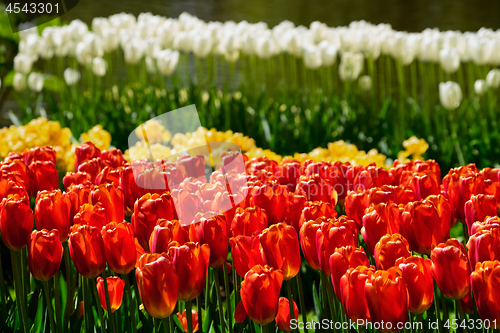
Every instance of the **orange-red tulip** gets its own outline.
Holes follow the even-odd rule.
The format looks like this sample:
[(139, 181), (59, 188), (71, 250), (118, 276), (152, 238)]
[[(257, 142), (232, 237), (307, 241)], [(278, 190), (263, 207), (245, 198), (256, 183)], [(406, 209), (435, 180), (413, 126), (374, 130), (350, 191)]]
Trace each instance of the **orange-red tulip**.
[(275, 318), (278, 312), (280, 291), (283, 280), (283, 274), (280, 270), (276, 270), (268, 266), (255, 265), (246, 275), (241, 285), (240, 295), (241, 293), (241, 302), (248, 317), (255, 322), (261, 325), (266, 325), (272, 322)]
[(497, 200), (494, 196), (490, 195), (478, 194), (480, 195), (472, 195), (470, 199), (465, 203), (464, 209), (465, 221), (467, 225), (469, 236), (472, 236), (471, 231), (472, 224), (477, 221), (483, 222), (487, 216), (493, 216), (497, 215)]
[(169, 248), (169, 255), (176, 270), (179, 280), (179, 299), (186, 302), (194, 299), (199, 296), (205, 287), (206, 277), (209, 268), (210, 250), (209, 246), (206, 244), (201, 245), (198, 243), (188, 242), (181, 246), (174, 246)]
[(363, 248), (361, 247), (359, 248), (351, 246), (346, 246), (335, 249), (335, 251), (330, 257), (329, 264), (330, 262), (332, 284), (333, 284), (336, 296), (340, 299), (341, 295), (340, 283), (342, 276), (346, 273), (349, 268), (355, 268), (359, 266), (370, 266), (370, 263)]
[(500, 262), (496, 260), (494, 261), (487, 261), (477, 264), (470, 277), (473, 292), (479, 314), (482, 320), (489, 320), (493, 328), (497, 328), (500, 327), (500, 304), (498, 301), (500, 298)]
[(76, 185), (80, 185), (91, 186), (92, 184), (91, 180), (90, 175), (84, 172), (79, 172), (71, 173), (73, 172), (68, 172), (63, 178), (63, 184), (66, 190), (68, 191), (72, 187)]
[(166, 255), (156, 254), (144, 254), (140, 259), (135, 274), (139, 291), (144, 308), (149, 315), (155, 318), (167, 318), (174, 310), (178, 299), (179, 283), (179, 279), (171, 262), (167, 259)]
[[(277, 325), (279, 330), (283, 332), (289, 333), (292, 331), (291, 324), (290, 307), (288, 298), (283, 297), (279, 297), (279, 304), (278, 313), (275, 319)], [(293, 300), (294, 319), (298, 319), (299, 311), (297, 305)]]
[(235, 215), (231, 223), (231, 230), (233, 237), (241, 235), (249, 236), (255, 233), (259, 234), (268, 227), (267, 220), (267, 215), (264, 209), (262, 209), (259, 207), (248, 207), (244, 209), (239, 206), (236, 210)]
[(246, 236), (241, 235), (236, 237), (229, 239), (229, 243), (232, 249), (232, 254), (233, 264), (235, 269), (239, 276), (244, 277), (249, 270), (256, 265), (263, 265), (265, 264), (263, 256), (262, 247), (260, 243), (260, 239), (258, 235)]
[(382, 332), (391, 332), (400, 331), (397, 326), (405, 323), (407, 319), (408, 306), (407, 291), (404, 280), (401, 275), (401, 270), (397, 267), (392, 267), (388, 270), (379, 270), (373, 273), (366, 282), (365, 289), (365, 294), (368, 307), (370, 312), (371, 320), (378, 323), (384, 322), (385, 326), (379, 330)]
[(300, 233), (300, 244), (305, 258), (310, 267), (316, 270), (321, 270), (320, 265), (316, 240), (316, 235), (321, 224), (328, 221), (328, 219), (323, 217), (324, 218), (318, 218), (315, 220), (308, 221), (301, 226)]
[(79, 165), (78, 169), (75, 169), (79, 172), (83, 172), (86, 173), (90, 176), (91, 182), (95, 184), (95, 182), (96, 178), (103, 169), (105, 167), (104, 163), (100, 157), (97, 157), (86, 161)]
[(362, 320), (366, 322), (371, 320), (366, 298), (365, 293), (365, 283), (375, 271), (375, 267), (359, 266), (355, 268), (349, 268), (340, 280), (340, 299), (346, 314), (350, 320), (355, 322), (359, 320)]
[(154, 228), (149, 240), (149, 246), (151, 250), (151, 253), (160, 253), (164, 252), (168, 253), (169, 245), (172, 241), (176, 241), (178, 245), (182, 245), (189, 241), (189, 237), (187, 229), (182, 227), (178, 220), (171, 220), (159, 219), (156, 226)]
[(301, 262), (298, 235), (294, 228), (284, 223), (280, 223), (271, 226), (262, 232), (260, 239), (263, 252), (265, 255), (266, 264), (276, 269), (280, 269), (283, 273), (284, 280), (289, 280), (298, 274), (301, 266)]
[(328, 202), (335, 206), (338, 200), (338, 196), (336, 191), (332, 187), (328, 179), (322, 179), (319, 175), (315, 174), (310, 176), (301, 176), (297, 185), (296, 190), (296, 194), (303, 194), (307, 196), (308, 201), (321, 201)]
[[(187, 333), (188, 331), (187, 317), (186, 310), (184, 310), (182, 314), (178, 313), (176, 314), (178, 319), (182, 325), (183, 329), (183, 331)], [(192, 326), (193, 324), (192, 331), (193, 333), (198, 331), (199, 329), (199, 315), (197, 311), (193, 309), (192, 310)]]
[(34, 221), (33, 212), (30, 207), (29, 202), (27, 197), (22, 197), (17, 194), (13, 194), (3, 199), (0, 205), (0, 231), (2, 240), (7, 247), (12, 250), (19, 250), (28, 244), (28, 238), (33, 229), (33, 223)]
[(51, 191), (59, 188), (59, 183), (58, 174), (55, 163), (51, 161), (34, 161), (29, 165), (30, 177), (31, 190), (33, 195), (40, 191), (46, 190)]
[(320, 217), (333, 218), (337, 218), (337, 213), (331, 203), (327, 202), (319, 201), (307, 201), (300, 215), (299, 226), (299, 230), (305, 222), (316, 219)]
[(255, 185), (250, 187), (248, 191), (250, 203), (250, 206), (257, 206), (262, 208), (266, 211), (268, 223), (270, 225), (281, 222), (285, 219), (287, 209), (288, 195), (289, 197), (288, 191), (285, 186), (274, 184), (266, 184), (264, 185)]
[(24, 185), (28, 192), (30, 192), (31, 186), (31, 182), (28, 168), (22, 160), (18, 159), (11, 162), (0, 164), (0, 172), (6, 172), (12, 175), (18, 181)]
[(373, 253), (377, 242), (385, 235), (389, 234), (400, 233), (401, 216), (402, 208), (393, 203), (385, 204), (386, 203), (381, 203), (367, 208), (363, 217), (363, 226), (361, 230), (361, 234), (371, 253)]
[(401, 232), (408, 241), (412, 250), (422, 254), (429, 255), (432, 248), (438, 244), (447, 240), (449, 236), (451, 225), (451, 208), (448, 202), (441, 194), (437, 196), (430, 196), (426, 199), (422, 201), (411, 202), (406, 205), (405, 210), (402, 214)]
[(71, 202), (68, 196), (57, 189), (52, 191), (44, 191), (38, 192), (36, 199), (35, 212), (35, 222), (37, 230), (48, 229), (46, 230), (56, 229), (59, 231), (59, 235), (62, 243), (67, 238), (70, 225), (70, 219)]
[(470, 264), (471, 269), (475, 267), (477, 263), (481, 262), (488, 261), (500, 260), (500, 228), (493, 228), (489, 230), (482, 230), (478, 232), (471, 236), (467, 244), (468, 256)]
[(346, 215), (351, 219), (355, 221), (358, 227), (358, 230), (360, 230), (363, 224), (362, 220), (365, 212), (365, 210), (368, 206), (368, 196), (366, 191), (360, 191), (349, 191), (345, 199), (345, 207)]
[(58, 230), (54, 229), (50, 231), (44, 230), (39, 231), (34, 230), (29, 237), (28, 246), (28, 262), (30, 271), (34, 278), (41, 281), (47, 281), (53, 277), (58, 271), (62, 258), (63, 252), (62, 243), (61, 243)]
[(299, 161), (291, 159), (284, 159), (279, 166), (276, 171), (275, 175), (277, 179), (279, 184), (286, 186), (289, 191), (292, 192), (294, 191), (298, 182), (299, 178), (301, 174), (301, 165)]
[(106, 259), (110, 268), (115, 272), (119, 274), (126, 274), (130, 273), (136, 264), (137, 258), (134, 236), (132, 225), (124, 221), (120, 222), (111, 222), (104, 226), (101, 231), (105, 252)]
[(106, 263), (104, 246), (100, 230), (95, 227), (88, 225), (75, 225), (71, 227), (68, 243), (71, 257), (77, 271), (83, 276), (87, 278), (95, 278), (104, 270)]
[(44, 146), (42, 147), (36, 147), (29, 149), (24, 152), (24, 162), (26, 166), (28, 166), (34, 162), (39, 161), (50, 161), (55, 163), (56, 161), (56, 152), (52, 147), (48, 146)]
[(194, 223), (189, 226), (189, 237), (191, 241), (200, 243), (201, 244), (208, 244), (210, 248), (210, 267), (217, 268), (227, 260), (228, 252), (228, 239), (225, 228), (226, 224), (225, 217), (218, 215), (207, 219), (203, 217), (200, 222)]
[(112, 149), (105, 151), (101, 152), (100, 156), (103, 160), (104, 161), (108, 162), (109, 164), (112, 168), (116, 168), (121, 166), (126, 163), (126, 162), (121, 151), (122, 150), (120, 150), (116, 148), (112, 148)]
[(491, 216), (493, 217), (488, 217), (482, 222), (477, 221), (472, 224), (470, 234), (473, 235), (477, 233), (482, 230), (490, 230), (494, 228), (500, 228), (500, 218), (497, 216)]
[(396, 261), (400, 258), (406, 258), (411, 256), (408, 243), (406, 239), (399, 233), (395, 233), (395, 234), (383, 236), (375, 246), (374, 256), (377, 268), (380, 270), (386, 270), (394, 266)]
[[(112, 277), (107, 277), (106, 279), (109, 297), (110, 301), (111, 313), (113, 313), (121, 307), (123, 295), (124, 285), (125, 287), (125, 281), (119, 277), (114, 276)], [(97, 277), (97, 288), (100, 301), (101, 305), (104, 310), (108, 311), (105, 292), (104, 279), (101, 277)]]
[(470, 290), (470, 269), (465, 248), (462, 243), (455, 239), (450, 239), (445, 242), (447, 243), (441, 243), (431, 251), (432, 273), (441, 292), (446, 296), (453, 299), (458, 300), (464, 297)]
[(99, 202), (103, 208), (104, 208), (108, 218), (108, 221), (113, 222), (122, 222), (125, 216), (124, 211), (124, 197), (121, 188), (112, 184), (101, 184), (103, 185), (96, 186), (91, 195), (92, 204), (95, 205)]
[(91, 194), (91, 189), (88, 185), (78, 184), (72, 186), (66, 193), (66, 195), (69, 199), (71, 203), (69, 218), (70, 216), (70, 225), (74, 225), (74, 219), (75, 215), (79, 212), (81, 206), (85, 204), (89, 204), (91, 201), (90, 192)]
[(401, 184), (404, 187), (410, 187), (415, 194), (417, 200), (421, 200), (426, 198), (430, 195), (437, 195), (441, 193), (441, 184), (440, 180), (432, 170), (428, 170), (416, 173), (413, 171), (408, 171), (403, 173), (402, 177), (404, 178)]
[(301, 194), (293, 194), (291, 193), (288, 199), (288, 208), (287, 212), (285, 216), (285, 222), (290, 225), (291, 225), (295, 228), (297, 232), (300, 232), (300, 229), (304, 223), (309, 220), (302, 220), (301, 214), (305, 206), (308, 204), (306, 196)]
[(146, 251), (150, 251), (149, 244), (150, 236), (158, 220), (159, 219), (174, 220), (174, 211), (175, 209), (173, 200), (169, 192), (161, 195), (156, 193), (153, 194), (147, 193), (136, 201), (134, 207), (134, 213), (132, 219), (132, 223), (134, 227), (134, 232), (140, 244)]
[(92, 142), (88, 141), (76, 147), (75, 152), (75, 170), (78, 170), (79, 166), (83, 163), (85, 162), (101, 156), (101, 152)]
[(132, 164), (133, 165), (127, 164), (123, 167), (120, 177), (120, 187), (122, 188), (124, 195), (125, 205), (128, 211), (134, 211), (134, 205), (136, 200), (141, 197), (141, 190), (137, 184), (134, 175), (134, 169), (137, 173), (141, 169), (145, 167), (140, 161), (133, 161)]
[(411, 256), (407, 258), (401, 258), (396, 261), (396, 265), (401, 269), (403, 279), (404, 279), (408, 292), (408, 310), (413, 313), (419, 314), (429, 309), (432, 304), (434, 296), (433, 279), (431, 269), (431, 261), (418, 256)]
[(76, 225), (78, 224), (83, 225), (89, 225), (95, 227), (100, 230), (104, 227), (109, 223), (106, 211), (99, 202), (95, 205), (89, 204), (83, 204), (80, 208), (78, 212), (73, 219), (73, 224)]
[(20, 182), (13, 180), (9, 173), (3, 172), (0, 171), (0, 202), (9, 195), (16, 194), (22, 197), (25, 197), (29, 199), (29, 195), (27, 190), (24, 184)]

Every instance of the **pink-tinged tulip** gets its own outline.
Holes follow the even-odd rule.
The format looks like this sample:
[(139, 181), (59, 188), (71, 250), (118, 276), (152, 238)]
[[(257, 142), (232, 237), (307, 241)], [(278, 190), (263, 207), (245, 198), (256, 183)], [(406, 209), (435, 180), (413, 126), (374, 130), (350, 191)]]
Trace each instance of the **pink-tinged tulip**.
[(484, 222), (480, 222), (478, 221), (473, 223), (471, 227), (471, 233), (469, 234), (473, 235), (481, 231), (482, 230), (490, 230), (494, 228), (500, 228), (500, 218), (497, 216), (493, 216), (491, 217), (487, 217)]
[(75, 152), (75, 170), (78, 170), (79, 166), (85, 162), (93, 159), (94, 158), (101, 157), (101, 153), (100, 151), (92, 142), (88, 141), (76, 147)]
[(481, 262), (488, 261), (500, 260), (500, 228), (493, 228), (489, 230), (483, 230), (478, 232), (471, 236), (467, 244), (468, 256), (470, 264), (471, 269), (475, 267), (477, 263)]
[(497, 259), (496, 261), (486, 261), (482, 263), (478, 263), (475, 268), (470, 277), (473, 292), (479, 314), (482, 320), (489, 320), (493, 328), (496, 329), (500, 327), (500, 305), (498, 301), (500, 298), (500, 263)]
[(497, 215), (497, 200), (494, 196), (490, 195), (478, 194), (480, 195), (472, 195), (470, 199), (466, 202), (464, 207), (465, 221), (467, 225), (469, 236), (472, 236), (471, 231), (472, 224), (477, 221), (482, 222), (486, 219), (487, 216), (493, 216)]
[(189, 241), (189, 237), (188, 230), (182, 226), (178, 220), (170, 220), (159, 219), (156, 226), (154, 228), (149, 240), (149, 248), (151, 249), (151, 253), (161, 253), (165, 252), (168, 253), (171, 242), (176, 242), (177, 246), (185, 245), (184, 244)]

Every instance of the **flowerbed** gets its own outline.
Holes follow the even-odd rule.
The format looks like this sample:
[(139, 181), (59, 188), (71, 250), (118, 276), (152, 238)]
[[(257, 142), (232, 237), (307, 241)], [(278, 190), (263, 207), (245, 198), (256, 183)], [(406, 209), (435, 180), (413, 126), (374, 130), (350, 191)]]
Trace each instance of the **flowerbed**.
[[(306, 331), (315, 331), (305, 323), (327, 319), (335, 323), (362, 322), (358, 330), (398, 331), (406, 323), (436, 323), (440, 330), (447, 330), (456, 323), (495, 327), (500, 314), (495, 298), (500, 266), (498, 248), (500, 170), (487, 168), (479, 171), (473, 164), (452, 169), (442, 178), (440, 165), (433, 160), (398, 162), (386, 170), (373, 164), (365, 166), (345, 162), (284, 159), (279, 162), (263, 156), (251, 159), (238, 153), (226, 153), (209, 179), (204, 178), (206, 162), (202, 156), (184, 156), (175, 161), (125, 160), (119, 149), (100, 151), (93, 143), (87, 142), (75, 147), (74, 172), (63, 176), (64, 189), (59, 189), (56, 151), (48, 146), (31, 148), (21, 153), (10, 153), (0, 165), (0, 230), (3, 243), (11, 252), (13, 280), (9, 280), (10, 268), (3, 257), (1, 283), (2, 325), (10, 330), (67, 332), (100, 330), (118, 332), (182, 331), (263, 332), (278, 330), (291, 332), (291, 318), (305, 324)], [(165, 180), (183, 180), (174, 188)], [(238, 157), (245, 163), (233, 164)]]

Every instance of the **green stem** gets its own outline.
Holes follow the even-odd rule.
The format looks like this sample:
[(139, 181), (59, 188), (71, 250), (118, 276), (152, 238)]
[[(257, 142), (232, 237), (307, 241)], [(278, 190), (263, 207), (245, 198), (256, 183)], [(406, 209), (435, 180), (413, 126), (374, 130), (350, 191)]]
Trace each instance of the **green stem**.
[(295, 319), (295, 316), (293, 304), (294, 304), (291, 285), (291, 280), (287, 280), (286, 283), (287, 292), (288, 296), (289, 303), (290, 319), (293, 320)]
[[(467, 319), (464, 312), (462, 307), (461, 302), (460, 300), (455, 300), (455, 303), (457, 308), (460, 315), (460, 320), (466, 323), (465, 327), (464, 328), (464, 332), (467, 333), (468, 333), (467, 324)], [(459, 325), (460, 327), (460, 324)]]
[(193, 331), (192, 312), (192, 304), (191, 300), (186, 302), (185, 303), (186, 319), (187, 321), (188, 333), (192, 333)]
[(442, 323), (439, 306), (438, 294), (438, 290), (436, 282), (434, 280), (434, 298), (435, 314), (436, 320), (438, 324), (438, 329), (439, 333), (442, 333)]
[(0, 288), (1, 308), (1, 313), (2, 315), (1, 320), (3, 323), (6, 322), (7, 318), (7, 311), (5, 299), (5, 284), (3, 274), (3, 266), (1, 255), (0, 253)]
[[(302, 314), (302, 318), (304, 325), (307, 323), (307, 317), (305, 304), (304, 297), (303, 289), (300, 272), (299, 272), (296, 277), (298, 293), (299, 295), (299, 300), (300, 310)], [(304, 327), (304, 333), (308, 333), (308, 329)]]
[(164, 331), (166, 333), (171, 333), (172, 331), (171, 327), (170, 326), (170, 322), (169, 317), (172, 317), (170, 316), (166, 318), (164, 318), (162, 319)]
[(224, 270), (223, 271), (223, 275), (225, 288), (226, 298), (226, 313), (228, 314), (229, 332), (231, 333), (233, 332), (232, 315), (233, 313), (231, 309), (231, 298), (229, 290), (229, 277), (226, 270), (227, 265), (226, 261), (223, 265)]
[(201, 304), (202, 303), (201, 299), (201, 295), (197, 297), (197, 304), (198, 318), (198, 322), (200, 330), (202, 330), (203, 326), (203, 318)]
[(21, 260), (20, 253), (21, 252), (17, 251), (11, 250), (11, 256), (13, 269), (14, 287), (16, 295), (16, 305), (18, 309), (17, 313), (19, 318), (20, 325), (25, 333), (29, 333), (29, 325), (27, 322), (28, 318), (25, 316), (26, 311), (24, 303), (24, 287), (22, 284), (22, 278), (20, 274), (21, 272), (19, 265)]
[(221, 328), (222, 333), (224, 333), (226, 328), (225, 327), (225, 322), (223, 308), (222, 298), (219, 279), (218, 268), (213, 268), (214, 278), (216, 285), (217, 292), (217, 296), (219, 308), (219, 316)]
[(61, 307), (60, 288), (60, 271), (57, 271), (54, 277), (54, 290), (55, 304), (56, 318), (57, 330), (58, 332), (62, 332), (63, 323), (62, 322), (62, 311)]
[(66, 275), (67, 295), (67, 299), (65, 307), (64, 314), (63, 325), (64, 331), (67, 331), (70, 313), (70, 308), (73, 303), (74, 294), (75, 290), (73, 287), (73, 280), (70, 263), (70, 257), (67, 243), (66, 241), (63, 245), (64, 253), (64, 260), (66, 268)]
[(54, 319), (54, 311), (52, 306), (52, 302), (51, 298), (49, 294), (49, 288), (48, 281), (43, 281), (42, 286), (42, 287), (45, 297), (47, 305), (48, 312), (50, 323), (51, 330), (52, 332), (56, 332), (56, 327)]
[[(106, 327), (105, 329), (103, 310), (100, 301), (99, 294), (97, 289), (97, 285), (94, 279), (86, 279), (88, 284), (93, 291), (94, 295), (96, 299), (97, 309), (98, 314), (101, 325), (101, 329), (102, 333), (106, 333)], [(106, 287), (107, 282), (105, 278), (104, 280), (104, 284)], [(108, 310), (110, 307), (108, 304), (107, 306)]]
[(108, 319), (110, 322), (112, 332), (115, 333), (116, 331), (113, 313), (112, 314), (111, 308), (111, 304), (110, 300), (106, 274), (105, 269), (102, 273), (103, 280), (104, 284), (106, 303), (106, 306), (108, 315)]
[(135, 319), (135, 305), (132, 299), (132, 294), (131, 296), (132, 291), (129, 280), (128, 274), (124, 274), (122, 277), (125, 281), (126, 292), (128, 300), (128, 302), (130, 306), (130, 312), (131, 322), (133, 330), (133, 333), (137, 333), (137, 327)]
[(85, 277), (81, 276), (81, 281), (83, 297), (84, 301), (84, 318), (85, 332), (89, 332), (91, 331), (90, 324), (91, 317), (90, 305), (89, 290), (89, 286), (87, 282)]

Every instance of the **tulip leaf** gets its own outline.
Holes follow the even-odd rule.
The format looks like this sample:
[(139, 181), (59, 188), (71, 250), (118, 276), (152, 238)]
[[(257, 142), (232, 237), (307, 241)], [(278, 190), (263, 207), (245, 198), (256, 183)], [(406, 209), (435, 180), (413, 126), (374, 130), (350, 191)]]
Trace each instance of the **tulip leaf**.
[(139, 331), (147, 332), (151, 332), (153, 331), (153, 327), (150, 321), (140, 309), (138, 312), (140, 321), (143, 325), (141, 330)]
[[(47, 310), (45, 305), (43, 301), (41, 299), (38, 303), (37, 310), (36, 314), (34, 318), (33, 332), (40, 332), (45, 331), (42, 327), (44, 323), (44, 317), (46, 317), (46, 314)], [(40, 297), (42, 297), (42, 293), (40, 293)]]
[(317, 314), (318, 318), (320, 318), (322, 317), (321, 304), (321, 300), (320, 302), (318, 291), (315, 283), (313, 283), (312, 288), (313, 304), (314, 302), (315, 313)]
[[(175, 324), (180, 331), (182, 332), (184, 331), (183, 327), (181, 323), (176, 315), (172, 315), (173, 320)], [(209, 330), (205, 331), (208, 332), (208, 331)]]

